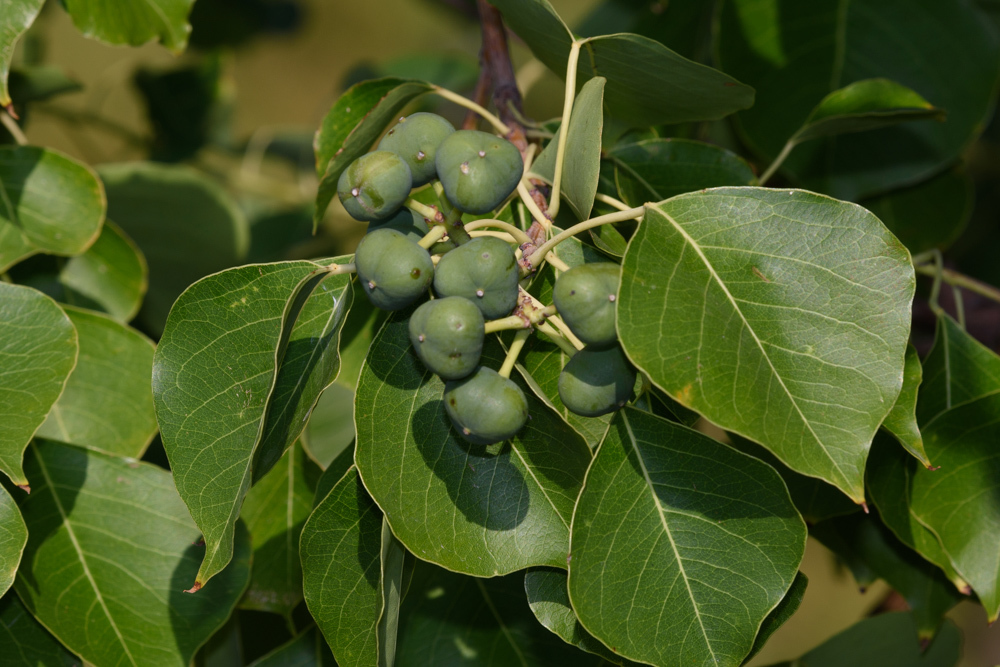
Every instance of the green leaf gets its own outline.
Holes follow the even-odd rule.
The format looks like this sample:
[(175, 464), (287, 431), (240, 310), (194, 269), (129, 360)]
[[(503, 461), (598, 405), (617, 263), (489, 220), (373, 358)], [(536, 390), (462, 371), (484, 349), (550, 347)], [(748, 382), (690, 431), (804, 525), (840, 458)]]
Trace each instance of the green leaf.
[[(764, 619), (777, 607), (793, 583), (804, 552), (807, 531), (779, 476), (769, 466), (685, 427), (627, 406), (618, 414), (589, 471), (574, 514), (569, 569), (569, 597), (582, 623), (593, 635), (620, 654), (634, 660), (656, 664), (703, 664), (738, 665), (750, 651)], [(618, 539), (629, 535), (628, 548)]]
[(608, 156), (615, 166), (614, 174), (617, 188), (624, 202), (632, 206), (640, 206), (647, 202), (664, 200), (676, 195), (712, 187), (747, 185), (754, 183), (756, 178), (749, 164), (739, 156), (718, 146), (691, 140), (656, 138), (616, 146), (608, 151)]
[(83, 301), (82, 305), (94, 305), (121, 322), (129, 322), (138, 312), (148, 285), (148, 268), (144, 257), (138, 247), (119, 227), (107, 219), (96, 242), (83, 254), (70, 259), (59, 272), (59, 281), (70, 293), (72, 299)]
[(599, 666), (604, 660), (570, 646), (540, 625), (533, 615), (525, 597), (524, 577), (519, 573), (488, 579), (472, 578), (453, 573), (418, 560), (400, 616), (400, 633), (395, 667), (508, 667), (515, 664), (524, 667), (578, 666), (582, 667)]
[(775, 631), (791, 618), (798, 609), (803, 599), (808, 583), (807, 577), (799, 571), (795, 577), (789, 590), (781, 601), (764, 620), (758, 633), (751, 650), (744, 660), (743, 664), (748, 663), (766, 644)]
[(8, 89), (8, 74), (16, 43), (21, 36), (31, 26), (42, 7), (44, 0), (14, 0), (5, 6), (4, 10), (0, 17), (0, 106), (5, 107), (9, 106), (12, 102)]
[[(804, 144), (794, 150), (782, 167), (785, 173), (805, 187), (845, 199), (855, 199), (924, 180), (952, 162), (980, 131), (993, 107), (994, 84), (1000, 71), (1000, 41), (974, 5), (962, 0), (923, 0), (883, 2), (876, 0), (820, 0), (791, 6), (779, 0), (726, 0), (721, 8), (716, 39), (720, 67), (758, 89), (756, 105), (738, 116), (739, 127), (747, 143), (764, 159), (773, 159), (829, 94), (857, 82), (878, 78), (891, 79), (949, 114), (946, 124), (926, 119), (862, 134), (844, 135)], [(902, 45), (916, 45), (918, 52)]]
[(317, 466), (305, 456), (301, 445), (296, 444), (287, 450), (279, 461), (247, 494), (240, 514), (250, 534), (253, 546), (253, 566), (249, 586), (239, 606), (243, 608), (275, 613), (287, 617), (302, 599), (302, 575), (298, 545), (303, 525), (312, 511), (315, 485), (320, 474)]
[[(126, 461), (48, 441), (35, 441), (25, 468), (36, 489), (19, 503), (30, 534), (23, 563), (14, 587), (32, 614), (64, 644), (88, 662), (99, 665), (129, 664), (188, 665), (198, 647), (222, 626), (247, 584), (250, 550), (245, 531), (240, 531), (233, 565), (196, 596), (182, 591), (194, 575), (202, 548), (194, 544), (200, 535), (175, 490), (170, 474), (157, 466)], [(66, 609), (90, 611), (86, 613), (66, 613)]]
[(71, 16), (76, 27), (86, 36), (109, 44), (138, 46), (157, 39), (175, 54), (185, 50), (191, 29), (187, 19), (195, 0), (117, 0), (116, 4), (109, 5), (101, 0), (64, 0), (64, 6)]
[(288, 337), (297, 297), (310, 289), (322, 275), (322, 267), (305, 261), (239, 267), (210, 276), (192, 285), (175, 303), (154, 357), (153, 390), (157, 421), (178, 490), (205, 536), (206, 556), (194, 586), (196, 590), (230, 561), (234, 528), (243, 499), (254, 477), (260, 478), (267, 470), (257, 468), (258, 444), (265, 433), (267, 408), (275, 389), (279, 365)]
[(0, 337), (4, 342), (0, 352), (0, 421), (0, 470), (19, 486), (27, 487), (28, 481), (22, 468), (22, 456), (31, 438), (44, 421), (51, 408), (62, 393), (70, 374), (77, 362), (78, 340), (76, 331), (70, 319), (54, 301), (34, 289), (0, 282)]
[[(811, 529), (810, 534), (845, 560), (849, 566), (857, 562), (890, 585), (906, 599), (917, 623), (920, 639), (927, 640), (934, 636), (946, 612), (958, 603), (962, 597), (939, 569), (929, 563), (903, 544), (880, 522), (872, 516), (859, 513), (822, 522)], [(858, 581), (864, 588), (870, 582)]]
[[(585, 443), (553, 410), (534, 397), (522, 381), (513, 376), (528, 400), (530, 420), (512, 441), (489, 447), (471, 446), (454, 433), (442, 403), (443, 382), (424, 367), (411, 348), (405, 313), (390, 318), (375, 339), (360, 378), (355, 406), (357, 433), (356, 462), (363, 481), (400, 540), (415, 556), (473, 576), (497, 576), (535, 565), (565, 566), (572, 509), (591, 455)], [(486, 340), (481, 364), (498, 369), (505, 355), (497, 342)]]
[(317, 629), (313, 627), (271, 652), (250, 664), (250, 667), (336, 667), (336, 663), (322, 636)]
[(138, 319), (153, 336), (161, 333), (172, 304), (187, 287), (202, 277), (235, 265), (245, 257), (249, 246), (249, 227), (243, 215), (225, 191), (199, 172), (186, 167), (137, 162), (103, 166), (99, 170), (108, 194), (109, 215), (140, 248), (149, 264), (149, 288)]
[(710, 40), (712, 18), (715, 8), (714, 3), (703, 0), (672, 0), (668, 2), (649, 2), (645, 0), (608, 0), (596, 6), (577, 26), (574, 32), (585, 37), (623, 32), (634, 32), (658, 41), (687, 58), (704, 61), (708, 55), (708, 44)]
[(304, 589), (307, 606), (329, 644), (339, 664), (346, 666), (392, 665), (392, 658), (385, 650), (388, 633), (391, 637), (390, 646), (394, 646), (395, 632), (394, 614), (398, 616), (403, 566), (403, 551), (384, 525), (382, 514), (366, 492), (356, 469), (352, 467), (318, 505), (303, 529), (300, 550), (304, 575)]
[(66, 384), (64, 391), (37, 432), (38, 436), (84, 447), (111, 455), (140, 459), (157, 431), (151, 387), (154, 344), (142, 334), (102, 314), (66, 306), (64, 310), (77, 331), (79, 346), (78, 361)]
[(567, 587), (567, 571), (555, 568), (533, 568), (526, 571), (524, 585), (528, 602), (532, 612), (540, 623), (567, 643), (587, 652), (599, 656), (613, 664), (630, 666), (637, 664), (613, 652), (587, 632), (580, 623), (570, 603)]
[(360, 83), (347, 90), (338, 100), (324, 118), (315, 138), (317, 172), (320, 178), (314, 215), (314, 228), (323, 217), (336, 192), (338, 179), (350, 163), (368, 151), (381, 134), (396, 120), (396, 115), (411, 101), (432, 89), (427, 82), (394, 78), (385, 78)]
[(5, 594), (13, 582), (27, 539), (27, 529), (14, 501), (4, 488), (0, 485), (0, 597)]
[(962, 234), (972, 214), (974, 203), (974, 184), (963, 166), (957, 166), (909, 188), (894, 191), (859, 202), (873, 212), (914, 255), (936, 248), (945, 250)]
[(343, 386), (339, 382), (335, 382), (324, 390), (311, 414), (301, 440), (308, 455), (322, 468), (327, 469), (337, 457), (353, 443), (355, 438), (354, 415), (354, 391)]
[(932, 467), (924, 450), (922, 436), (918, 426), (916, 416), (918, 391), (922, 380), (922, 368), (916, 348), (908, 343), (906, 351), (902, 389), (893, 407), (881, 426), (888, 431), (915, 457), (926, 467)]
[[(722, 72), (686, 59), (652, 39), (634, 34), (618, 34), (582, 39), (577, 78), (581, 84), (596, 76), (606, 77), (605, 102), (612, 116), (637, 126), (718, 119), (754, 104), (754, 90)], [(560, 77), (565, 76), (573, 35), (547, 0), (497, 0), (494, 4), (503, 13), (506, 24), (525, 41), (539, 60)]]
[[(569, 125), (564, 157), (561, 195), (565, 198), (578, 218), (582, 220), (590, 217), (598, 187), (601, 153), (601, 141), (603, 130), (603, 96), (606, 80), (600, 76), (586, 82), (575, 99)], [(560, 129), (532, 165), (531, 172), (549, 183), (553, 182), (556, 164), (556, 156)]]
[(220, 117), (224, 118), (227, 112), (223, 110), (226, 84), (222, 83), (224, 60), (219, 54), (211, 54), (184, 65), (166, 68), (141, 66), (135, 71), (132, 81), (141, 95), (153, 134), (151, 141), (150, 159), (162, 162), (176, 162), (193, 158), (200, 149), (207, 144), (221, 124)]
[(625, 256), (618, 305), (618, 329), (625, 352), (662, 389), (715, 424), (765, 445), (793, 470), (832, 483), (858, 503), (864, 501), (863, 478), (865, 460), (872, 437), (900, 393), (915, 279), (909, 254), (868, 210), (807, 192), (753, 188), (720, 188), (679, 196), (648, 208)]
[[(18, 261), (39, 252), (68, 256), (81, 254), (98, 238), (105, 215), (106, 204), (103, 187), (93, 171), (87, 166), (57, 151), (31, 146), (0, 146), (0, 270), (4, 271)], [(52, 192), (59, 192), (59, 197), (53, 197)]]
[(0, 655), (4, 655), (5, 667), (79, 667), (80, 661), (65, 649), (44, 627), (35, 620), (12, 590), (0, 598)]
[(17, 67), (11, 70), (9, 84), (10, 95), (18, 105), (36, 101), (44, 101), (61, 94), (79, 91), (83, 88), (81, 83), (67, 74), (61, 67), (49, 65), (33, 65)]

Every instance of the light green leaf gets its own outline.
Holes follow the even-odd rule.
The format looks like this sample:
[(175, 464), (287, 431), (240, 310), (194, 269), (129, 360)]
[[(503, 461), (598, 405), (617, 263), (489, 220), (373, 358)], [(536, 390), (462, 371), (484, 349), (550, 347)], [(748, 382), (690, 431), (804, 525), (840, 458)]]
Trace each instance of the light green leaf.
[(254, 476), (260, 477), (266, 470), (255, 470), (257, 450), (266, 427), (265, 416), (276, 382), (298, 295), (308, 292), (324, 274), (321, 266), (302, 261), (240, 267), (204, 278), (185, 291), (175, 304), (154, 357), (153, 388), (156, 415), (177, 488), (205, 537), (207, 555), (194, 585), (196, 589), (229, 563), (235, 523), (244, 497)]
[(923, 441), (916, 417), (918, 391), (922, 380), (922, 368), (916, 348), (909, 344), (906, 350), (903, 383), (902, 389), (892, 409), (881, 426), (894, 435), (904, 448), (920, 461), (926, 467), (932, 467), (923, 446)]
[[(606, 77), (605, 101), (612, 116), (638, 126), (717, 119), (751, 106), (754, 100), (754, 90), (719, 71), (684, 58), (654, 40), (639, 35), (623, 33), (582, 39), (577, 81), (584, 82), (595, 76)], [(503, 13), (506, 24), (527, 43), (536, 57), (561, 78), (565, 76), (573, 35), (547, 0), (497, 0), (494, 4)]]
[(12, 101), (8, 89), (8, 74), (16, 43), (21, 36), (31, 26), (42, 7), (44, 0), (13, 0), (9, 3), (5, 3), (4, 11), (0, 16), (0, 106), (5, 107), (9, 106)]
[(250, 664), (250, 667), (336, 667), (336, 663), (324, 639), (317, 629), (313, 627), (271, 652)]
[(0, 655), (4, 655), (5, 667), (79, 667), (80, 661), (66, 650), (44, 627), (35, 620), (12, 590), (0, 598)]
[(709, 144), (685, 139), (668, 139), (656, 138), (616, 146), (608, 151), (608, 156), (615, 167), (614, 172), (617, 189), (624, 202), (632, 206), (640, 206), (647, 202), (664, 200), (676, 195), (712, 187), (747, 185), (753, 184), (756, 178), (749, 164), (741, 157), (723, 148)]
[(27, 529), (14, 501), (4, 488), (0, 485), (0, 598), (4, 595), (13, 583), (27, 539)]
[[(0, 271), (4, 271), (18, 261), (39, 252), (69, 256), (81, 254), (98, 238), (106, 211), (105, 194), (101, 183), (89, 167), (57, 151), (31, 146), (0, 146)], [(60, 196), (53, 197), (52, 192), (58, 192)]]
[(287, 617), (302, 599), (302, 575), (298, 545), (303, 525), (312, 511), (315, 485), (320, 473), (318, 467), (306, 457), (300, 444), (294, 444), (271, 470), (247, 493), (240, 515), (249, 531), (253, 546), (253, 567), (249, 586), (239, 606), (243, 608), (280, 614)]
[[(198, 647), (222, 626), (246, 586), (249, 573), (250, 544), (243, 530), (238, 531), (236, 555), (231, 566), (196, 596), (182, 591), (195, 574), (203, 547), (194, 545), (200, 535), (177, 494), (170, 474), (157, 466), (126, 461), (48, 441), (34, 441), (26, 469), (35, 489), (19, 503), (29, 531), (29, 540), (14, 588), (33, 615), (71, 650), (95, 665), (146, 664), (187, 666)], [(66, 613), (67, 609), (90, 611), (86, 613)]]
[(765, 445), (793, 470), (829, 481), (858, 503), (864, 502), (863, 470), (871, 439), (900, 392), (915, 280), (909, 254), (875, 217), (861, 207), (806, 192), (757, 188), (719, 188), (679, 196), (648, 208), (626, 254), (618, 303), (618, 329), (625, 352), (658, 386), (717, 425)]
[(618, 413), (590, 468), (574, 514), (569, 569), (569, 597), (585, 629), (629, 659), (661, 665), (701, 664), (738, 665), (750, 651), (764, 619), (778, 606), (793, 583), (804, 552), (807, 532), (779, 476), (769, 466), (685, 427), (628, 407)]
[(77, 333), (70, 319), (54, 301), (34, 289), (0, 282), (0, 337), (4, 342), (0, 350), (0, 435), (0, 470), (19, 486), (27, 487), (28, 483), (22, 468), (22, 456), (31, 438), (44, 421), (51, 408), (61, 394), (77, 361), (78, 343)]
[(743, 664), (748, 663), (766, 644), (775, 631), (791, 618), (798, 609), (803, 599), (808, 583), (807, 577), (803, 573), (798, 572), (789, 590), (781, 601), (764, 620), (754, 642), (753, 648), (744, 660)]
[(244, 216), (226, 192), (201, 173), (187, 167), (138, 162), (101, 166), (100, 173), (108, 193), (109, 215), (140, 248), (149, 264), (149, 287), (139, 318), (147, 331), (154, 335), (161, 333), (171, 306), (184, 289), (202, 277), (235, 265), (245, 257), (249, 246), (249, 226)]
[(310, 416), (307, 427), (302, 436), (302, 443), (309, 456), (322, 468), (327, 469), (335, 459), (353, 443), (355, 437), (354, 416), (354, 391), (343, 386), (339, 382), (335, 382), (324, 390)]
[(79, 358), (62, 394), (37, 432), (39, 436), (117, 456), (140, 459), (157, 431), (151, 384), (154, 344), (142, 334), (102, 314), (68, 306), (63, 308), (77, 332), (79, 343)]
[(338, 179), (350, 163), (368, 151), (383, 132), (397, 120), (396, 116), (405, 106), (419, 96), (431, 90), (430, 84), (420, 81), (392, 78), (385, 78), (360, 83), (347, 90), (338, 100), (324, 118), (314, 140), (316, 155), (317, 171), (320, 178), (314, 215), (314, 228), (323, 217), (336, 192)]
[(59, 281), (68, 291), (73, 301), (80, 300), (82, 305), (93, 304), (121, 322), (129, 322), (138, 312), (148, 285), (148, 268), (144, 257), (138, 247), (119, 227), (107, 219), (98, 239), (84, 254), (70, 259), (59, 273)]
[[(534, 565), (565, 566), (570, 518), (590, 455), (584, 440), (515, 377), (528, 399), (530, 420), (513, 440), (489, 447), (471, 446), (454, 433), (442, 403), (443, 382), (424, 367), (411, 349), (406, 313), (392, 316), (377, 335), (361, 374), (355, 406), (357, 437), (356, 463), (366, 488), (383, 511), (396, 535), (415, 556), (473, 576), (496, 576)], [(487, 339), (481, 364), (498, 369), (505, 357), (498, 343)]]
[(116, 0), (116, 4), (110, 5), (100, 0), (64, 0), (64, 6), (71, 16), (76, 27), (86, 36), (109, 44), (138, 46), (156, 39), (176, 54), (186, 49), (191, 27), (187, 19), (195, 0)]
[[(574, 102), (565, 149), (561, 193), (579, 219), (583, 220), (589, 218), (597, 191), (599, 178), (603, 127), (603, 96), (606, 80), (601, 77), (595, 77), (584, 84)], [(552, 184), (556, 165), (557, 145), (561, 128), (532, 165), (530, 172)]]
[(955, 160), (981, 130), (993, 107), (995, 82), (1000, 71), (1000, 40), (972, 3), (961, 0), (920, 0), (887, 2), (880, 0), (818, 0), (791, 5), (781, 0), (726, 0), (721, 7), (716, 38), (719, 66), (757, 89), (756, 105), (738, 115), (739, 127), (747, 143), (762, 157), (771, 161), (829, 94), (857, 82), (875, 78), (891, 79), (948, 113), (946, 124), (929, 119), (881, 129), (869, 133), (845, 135), (808, 142), (793, 150), (782, 170), (802, 186), (851, 201), (924, 180)]

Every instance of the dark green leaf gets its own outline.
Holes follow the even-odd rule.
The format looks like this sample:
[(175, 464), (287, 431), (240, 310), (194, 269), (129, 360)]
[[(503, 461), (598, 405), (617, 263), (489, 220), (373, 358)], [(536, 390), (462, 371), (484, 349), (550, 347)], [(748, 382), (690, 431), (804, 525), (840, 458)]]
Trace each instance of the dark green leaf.
[(27, 529), (19, 511), (14, 501), (4, 488), (0, 485), (0, 598), (5, 594), (13, 582), (27, 539)]
[(167, 69), (140, 68), (134, 75), (134, 83), (142, 96), (154, 134), (151, 155), (152, 160), (170, 162), (191, 158), (209, 140), (212, 127), (213, 115), (220, 115), (215, 109), (215, 104), (220, 95), (223, 64), (220, 57), (209, 57), (189, 65)]
[(251, 663), (250, 667), (336, 667), (336, 663), (320, 632), (315, 627), (310, 629), (268, 654)]
[(668, 2), (643, 0), (607, 0), (600, 4), (579, 24), (574, 32), (584, 37), (625, 32), (632, 32), (654, 39), (685, 57), (702, 62), (708, 54), (708, 45), (711, 35), (712, 16), (715, 3), (711, 0), (672, 0)]
[[(14, 587), (31, 612), (70, 649), (95, 665), (135, 664), (188, 665), (198, 647), (222, 626), (246, 586), (249, 573), (250, 546), (244, 530), (237, 531), (236, 555), (231, 566), (195, 596), (182, 591), (196, 572), (202, 547), (194, 544), (200, 534), (178, 496), (169, 473), (151, 464), (134, 463), (48, 441), (35, 441), (25, 469), (36, 488), (19, 503), (30, 534), (24, 561)], [(67, 609), (90, 611), (83, 613), (66, 613)]]
[(871, 439), (900, 392), (915, 280), (909, 254), (868, 210), (807, 192), (752, 188), (719, 188), (676, 197), (648, 208), (626, 254), (618, 303), (618, 327), (622, 345), (634, 364), (683, 405), (701, 413), (713, 423), (765, 445), (793, 470), (828, 481), (859, 503), (864, 500), (863, 481), (864, 465)]
[(789, 590), (781, 601), (764, 620), (754, 642), (753, 648), (744, 660), (744, 665), (748, 662), (763, 648), (774, 632), (792, 617), (799, 608), (807, 588), (808, 580), (804, 574), (798, 572)]
[(116, 456), (139, 459), (157, 431), (151, 388), (151, 377), (154, 347), (152, 342), (142, 334), (102, 314), (66, 306), (65, 311), (77, 332), (79, 344), (78, 360), (61, 396), (53, 406), (46, 420), (38, 430), (37, 435)]
[(86, 36), (109, 44), (138, 46), (157, 39), (175, 54), (183, 51), (186, 47), (191, 28), (187, 19), (195, 0), (116, 0), (116, 4), (110, 5), (102, 0), (64, 0), (64, 6), (70, 14), (76, 27)]
[(82, 89), (81, 83), (71, 77), (60, 67), (49, 65), (35, 65), (13, 68), (10, 73), (9, 89), (16, 106), (21, 106), (28, 102), (43, 101), (61, 94), (78, 91)]
[(83, 254), (70, 259), (59, 273), (59, 281), (69, 292), (68, 296), (73, 301), (84, 301), (82, 305), (93, 304), (121, 322), (129, 322), (138, 312), (148, 285), (148, 268), (142, 253), (132, 240), (115, 224), (107, 219), (96, 242)]
[(22, 456), (30, 440), (64, 390), (67, 380), (77, 361), (78, 337), (72, 322), (53, 300), (34, 289), (0, 282), (0, 334), (4, 342), (0, 352), (0, 421), (0, 470), (17, 485), (26, 487), (28, 483), (22, 468)]
[(35, 620), (12, 590), (11, 592), (0, 598), (0, 655), (4, 656), (5, 667), (80, 667), (80, 661), (66, 650), (44, 627)]
[(922, 368), (916, 348), (909, 344), (906, 351), (903, 382), (902, 389), (892, 409), (884, 421), (882, 426), (896, 437), (906, 450), (919, 460), (926, 467), (932, 466), (924, 450), (922, 436), (916, 420), (917, 397), (922, 378)]
[(764, 619), (778, 606), (793, 583), (805, 548), (806, 530), (779, 476), (769, 466), (685, 427), (627, 406), (617, 415), (590, 468), (574, 514), (569, 573), (569, 597), (584, 627), (616, 652), (631, 659), (656, 664), (739, 664), (751, 649)]
[(5, 107), (11, 104), (11, 99), (8, 89), (8, 77), (10, 65), (16, 43), (23, 33), (31, 26), (42, 7), (44, 0), (13, 0), (9, 3), (5, 3), (4, 11), (0, 16), (0, 106)]

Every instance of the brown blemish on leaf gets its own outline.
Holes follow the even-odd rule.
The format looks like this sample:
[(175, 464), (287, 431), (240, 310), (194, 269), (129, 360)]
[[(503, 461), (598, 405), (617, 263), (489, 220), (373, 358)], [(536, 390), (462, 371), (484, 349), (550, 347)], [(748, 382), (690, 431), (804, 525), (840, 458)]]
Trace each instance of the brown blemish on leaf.
[(756, 266), (752, 266), (752, 271), (755, 275), (766, 283), (770, 283), (771, 282)]
[(692, 396), (692, 391), (693, 385), (690, 383), (674, 394), (674, 398), (683, 405), (688, 406), (690, 403)]

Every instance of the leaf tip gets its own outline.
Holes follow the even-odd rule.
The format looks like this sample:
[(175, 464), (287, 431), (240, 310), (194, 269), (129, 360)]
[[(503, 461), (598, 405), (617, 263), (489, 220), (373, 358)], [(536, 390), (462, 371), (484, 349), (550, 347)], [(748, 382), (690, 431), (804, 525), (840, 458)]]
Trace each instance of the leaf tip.
[(192, 593), (190, 594), (196, 593), (202, 588), (203, 584), (202, 582), (196, 580), (195, 584), (191, 588), (184, 591), (186, 593)]
[(27, 493), (30, 494), (31, 490), (30, 486), (26, 483), (22, 484), (17, 484), (17, 487), (21, 489)]

